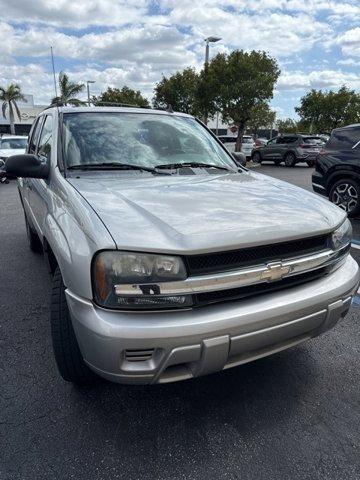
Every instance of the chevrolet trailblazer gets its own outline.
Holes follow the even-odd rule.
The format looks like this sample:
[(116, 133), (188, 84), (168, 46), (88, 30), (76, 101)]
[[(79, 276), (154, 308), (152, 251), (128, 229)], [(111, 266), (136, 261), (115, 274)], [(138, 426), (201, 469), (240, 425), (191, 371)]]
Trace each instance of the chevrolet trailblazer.
[(60, 373), (65, 380), (77, 383), (91, 382), (99, 376), (119, 383), (142, 384), (161, 383), (187, 379), (233, 367), (288, 348), (329, 330), (346, 314), (359, 284), (359, 268), (349, 253), (352, 231), (345, 212), (321, 197), (286, 183), (239, 167), (220, 141), (198, 120), (185, 114), (136, 108), (100, 107), (53, 107), (43, 111), (35, 121), (29, 139), (26, 154), (11, 157), (6, 164), (7, 173), (17, 176), (30, 249), (43, 252), (52, 275), (51, 324), (54, 354)]

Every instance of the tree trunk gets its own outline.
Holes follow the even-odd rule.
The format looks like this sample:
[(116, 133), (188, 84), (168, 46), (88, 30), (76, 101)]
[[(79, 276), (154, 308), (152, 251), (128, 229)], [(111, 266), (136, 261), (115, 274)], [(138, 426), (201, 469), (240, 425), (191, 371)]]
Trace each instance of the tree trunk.
[(235, 148), (235, 152), (240, 152), (242, 147), (242, 143), (245, 127), (245, 122), (240, 122), (238, 125), (238, 133)]
[(9, 102), (9, 111), (10, 129), (10, 133), (13, 135), (15, 135), (14, 115), (13, 108), (11, 102)]

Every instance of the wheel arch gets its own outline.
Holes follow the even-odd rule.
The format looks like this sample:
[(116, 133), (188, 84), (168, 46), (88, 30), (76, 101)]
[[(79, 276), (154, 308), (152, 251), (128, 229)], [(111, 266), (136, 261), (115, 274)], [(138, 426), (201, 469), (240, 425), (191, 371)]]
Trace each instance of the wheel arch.
[(288, 149), (284, 154), (282, 158), (282, 161), (284, 161), (287, 155), (290, 153), (294, 155), (295, 159), (297, 159), (296, 152), (292, 149)]
[(43, 244), (44, 256), (48, 269), (49, 273), (53, 276), (55, 272), (57, 267), (59, 267), (59, 263), (53, 250), (51, 246), (46, 237), (43, 238)]
[(355, 181), (360, 184), (360, 172), (350, 171), (352, 172), (345, 170), (339, 170), (341, 171), (336, 171), (331, 174), (328, 178), (326, 185), (326, 191), (328, 196), (332, 187), (337, 181), (347, 178), (351, 179)]

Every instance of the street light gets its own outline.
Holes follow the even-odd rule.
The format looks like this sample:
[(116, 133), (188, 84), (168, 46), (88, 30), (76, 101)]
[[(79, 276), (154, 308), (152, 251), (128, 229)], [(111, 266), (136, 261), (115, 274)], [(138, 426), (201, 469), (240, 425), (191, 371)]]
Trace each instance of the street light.
[(94, 81), (88, 80), (86, 82), (87, 86), (87, 90), (88, 104), (89, 108), (91, 104), (90, 99), (90, 89), (89, 84), (93, 84), (96, 82)]
[(209, 44), (211, 43), (215, 43), (221, 40), (221, 38), (219, 37), (211, 36), (204, 39), (205, 43), (206, 41), (205, 59), (205, 64), (208, 64), (209, 60)]
[[(206, 41), (205, 60), (205, 75), (207, 75), (207, 68), (209, 61), (209, 44), (211, 43), (215, 43), (221, 40), (221, 38), (220, 37), (210, 36), (204, 39), (205, 43)], [(204, 120), (205, 125), (207, 125), (208, 117), (207, 119), (208, 115), (205, 111)]]

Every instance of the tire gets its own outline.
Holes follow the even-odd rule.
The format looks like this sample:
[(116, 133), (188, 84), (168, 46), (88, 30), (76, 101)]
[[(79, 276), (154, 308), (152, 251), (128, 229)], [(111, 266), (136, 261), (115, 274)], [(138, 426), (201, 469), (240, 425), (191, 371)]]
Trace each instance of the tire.
[(258, 152), (254, 152), (252, 156), (252, 161), (255, 163), (259, 163), (260, 165), (262, 161), (261, 157), (261, 154)]
[(315, 160), (310, 160), (306, 162), (308, 166), (308, 167), (312, 168), (315, 167)]
[(53, 350), (59, 373), (65, 381), (72, 382), (79, 385), (93, 384), (99, 378), (94, 372), (89, 369), (85, 363), (81, 354), (68, 309), (65, 293), (65, 288), (59, 268), (57, 267), (54, 274), (53, 281), (51, 299), (51, 330)]
[(347, 212), (349, 216), (354, 216), (360, 212), (360, 183), (352, 179), (348, 178), (343, 178), (332, 185), (329, 194), (329, 200)]
[(284, 158), (284, 162), (286, 167), (294, 167), (296, 162), (296, 157), (294, 153), (290, 152), (286, 154)]
[(42, 253), (43, 251), (43, 247), (41, 242), (37, 234), (33, 228), (31, 226), (25, 214), (25, 220), (27, 236), (29, 246), (31, 250), (35, 253)]

